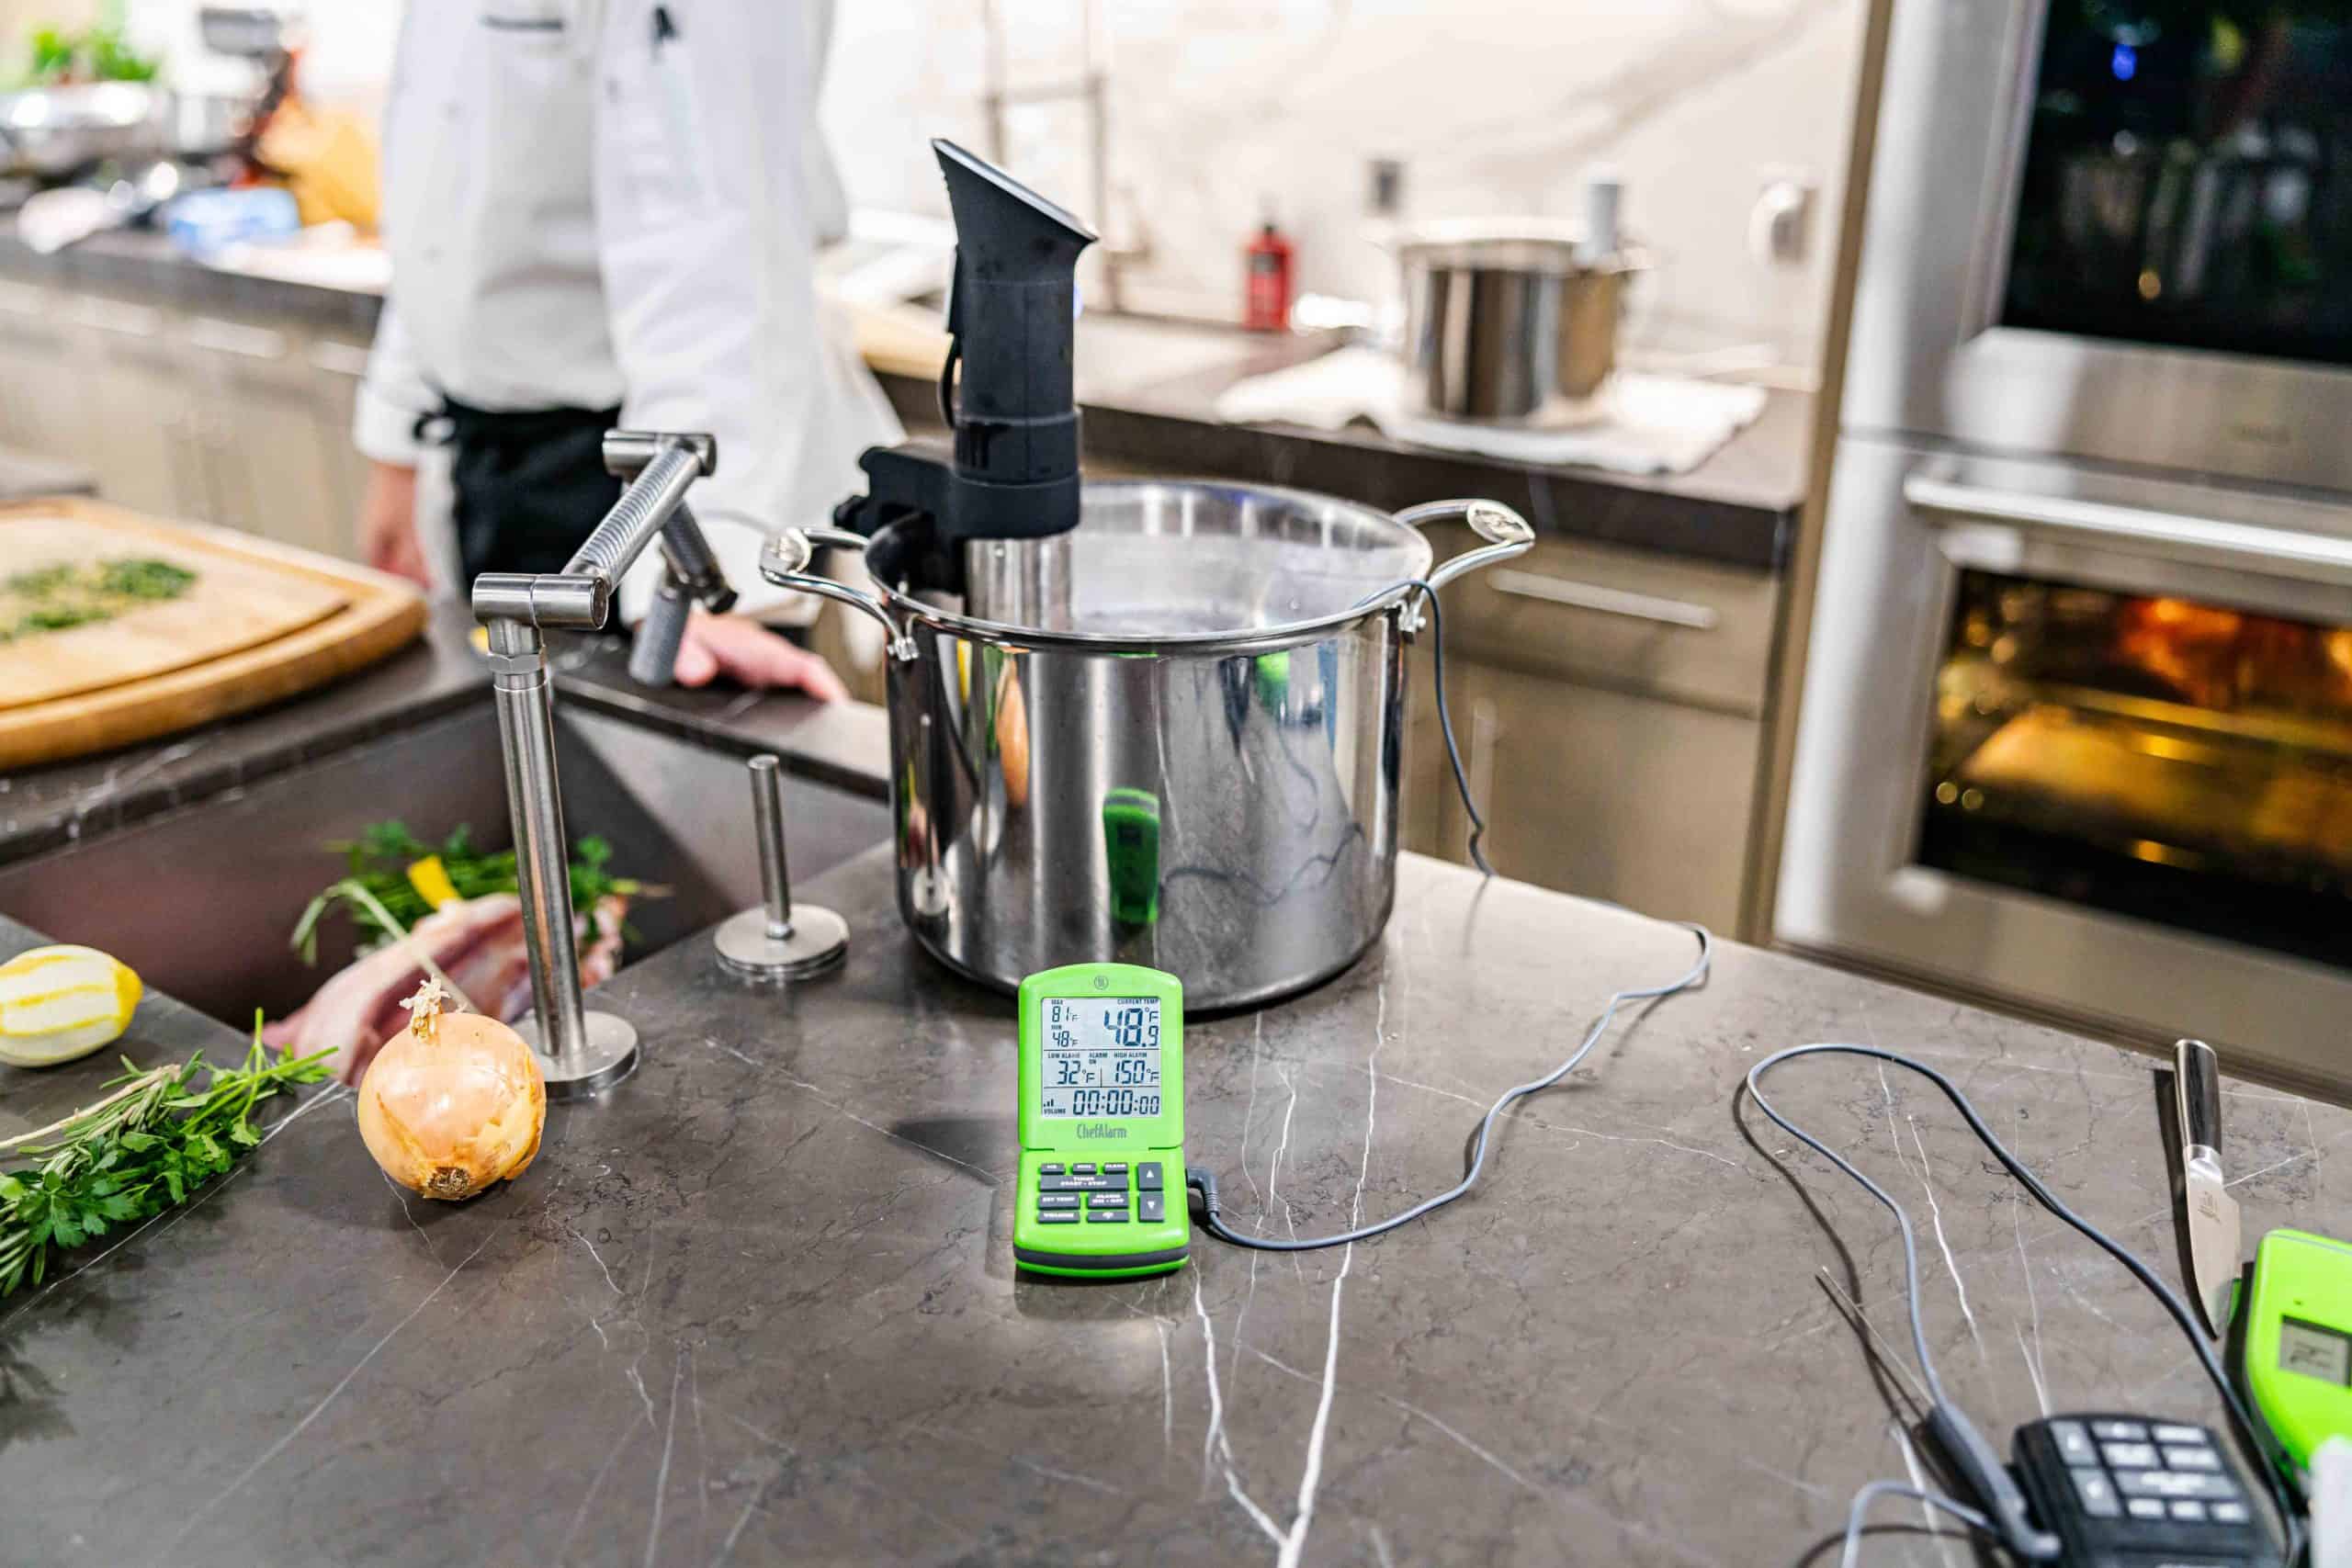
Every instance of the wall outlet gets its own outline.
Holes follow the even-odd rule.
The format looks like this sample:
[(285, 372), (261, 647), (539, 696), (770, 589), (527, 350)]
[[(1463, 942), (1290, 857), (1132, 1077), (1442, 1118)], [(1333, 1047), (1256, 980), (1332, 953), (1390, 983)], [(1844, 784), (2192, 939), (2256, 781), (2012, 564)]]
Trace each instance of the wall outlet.
[(1814, 210), (1818, 196), (1818, 183), (1808, 170), (1786, 165), (1768, 165), (1759, 171), (1759, 190), (1749, 217), (1749, 250), (1758, 265), (1770, 267), (1792, 267), (1804, 265), (1811, 245)]

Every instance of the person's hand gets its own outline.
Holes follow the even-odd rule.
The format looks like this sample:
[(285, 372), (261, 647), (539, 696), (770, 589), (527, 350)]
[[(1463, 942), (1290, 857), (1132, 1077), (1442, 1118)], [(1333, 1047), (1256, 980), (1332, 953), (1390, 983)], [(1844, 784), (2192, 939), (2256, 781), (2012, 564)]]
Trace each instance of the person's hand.
[(358, 522), (358, 535), (364, 558), (370, 567), (406, 579), (428, 589), (433, 586), (415, 529), (416, 469), (371, 460)]
[(710, 615), (698, 608), (692, 613), (682, 638), (673, 673), (679, 685), (699, 688), (722, 673), (746, 687), (795, 687), (826, 702), (848, 697), (847, 689), (822, 659), (801, 649), (749, 616), (736, 614)]

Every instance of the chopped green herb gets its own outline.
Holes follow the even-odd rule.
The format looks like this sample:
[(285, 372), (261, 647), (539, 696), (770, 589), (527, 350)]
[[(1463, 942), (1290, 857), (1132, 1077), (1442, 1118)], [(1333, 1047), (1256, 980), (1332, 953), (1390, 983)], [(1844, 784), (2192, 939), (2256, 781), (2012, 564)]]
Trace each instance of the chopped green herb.
[(129, 557), (91, 564), (64, 563), (19, 571), (0, 579), (0, 644), (26, 636), (102, 622), (141, 604), (172, 600), (183, 595), (198, 578), (196, 572), (166, 561)]

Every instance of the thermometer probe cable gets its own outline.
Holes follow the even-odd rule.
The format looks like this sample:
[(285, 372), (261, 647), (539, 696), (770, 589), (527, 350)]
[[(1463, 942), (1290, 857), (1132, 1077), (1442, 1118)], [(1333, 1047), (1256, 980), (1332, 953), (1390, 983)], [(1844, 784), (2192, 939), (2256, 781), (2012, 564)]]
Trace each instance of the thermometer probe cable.
[(2057, 1538), (2030, 1525), (2022, 1494), (1989, 1445), (1946, 1394), (1928, 1348), (1921, 1314), (1917, 1247), (1911, 1219), (1901, 1203), (1852, 1163), (1778, 1111), (1761, 1093), (1760, 1081), (1771, 1069), (1799, 1057), (1826, 1054), (1860, 1056), (1894, 1065), (1929, 1079), (1951, 1102), (1981, 1142), (2041, 1205), (2116, 1259), (2155, 1297), (2180, 1327), (2227, 1409), (2233, 1436), (2256, 1470), (2264, 1477), (2286, 1538), (2286, 1562), (2299, 1562), (2303, 1543), (2297, 1495), (2267, 1456), (2254, 1417), (2182, 1300), (2143, 1260), (2066, 1205), (2003, 1144), (1959, 1088), (1939, 1071), (1914, 1058), (1874, 1045), (1820, 1043), (1787, 1047), (1757, 1063), (1746, 1076), (1745, 1091), (1771, 1122), (1832, 1163), (1894, 1214), (1900, 1231), (1905, 1260), (1905, 1295), (1914, 1349), (1931, 1403), (1926, 1425), (1989, 1515), (1896, 1483), (1873, 1482), (1857, 1493), (1850, 1509), (1842, 1562), (1851, 1565), (1868, 1504), (1880, 1495), (1906, 1495), (1941, 1508), (2000, 1540), (2011, 1552), (2030, 1562), (2054, 1562), (2062, 1549)]
[(1673, 980), (1658, 985), (1622, 989), (1612, 994), (1574, 1052), (1550, 1073), (1506, 1090), (1484, 1114), (1474, 1135), (1468, 1169), (1459, 1184), (1389, 1217), (1340, 1234), (1311, 1238), (1292, 1238), (1246, 1234), (1229, 1228), (1223, 1220), (1215, 1173), (1202, 1167), (1187, 1167), (1185, 1184), (1201, 1197), (1201, 1228), (1228, 1245), (1264, 1251), (1300, 1252), (1349, 1245), (1378, 1236), (1423, 1217), (1467, 1194), (1484, 1171), (1495, 1120), (1513, 1102), (1552, 1087), (1576, 1068), (1594, 1048), (1626, 1002), (1670, 997), (1702, 983), (1712, 965), (1713, 937), (1705, 927), (1691, 923), (1673, 922), (1695, 937), (1700, 951), (1693, 965)]

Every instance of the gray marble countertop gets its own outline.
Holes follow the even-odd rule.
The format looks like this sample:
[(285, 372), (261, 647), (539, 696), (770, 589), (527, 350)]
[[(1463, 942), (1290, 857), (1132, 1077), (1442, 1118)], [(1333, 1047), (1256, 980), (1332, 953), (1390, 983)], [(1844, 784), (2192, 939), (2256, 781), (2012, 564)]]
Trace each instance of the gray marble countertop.
[[(1455, 1208), (1366, 1246), (1290, 1258), (1195, 1241), (1190, 1267), (1159, 1280), (1081, 1286), (1016, 1278), (1010, 1258), (1014, 1074), (1011, 1007), (923, 959), (899, 927), (880, 852), (807, 886), (854, 928), (846, 968), (786, 992), (739, 989), (695, 938), (625, 971), (602, 992), (649, 1040), (642, 1069), (602, 1102), (552, 1108), (538, 1161), (514, 1185), (457, 1208), (403, 1199), (365, 1157), (345, 1090), (315, 1092), (201, 1201), (76, 1256), (46, 1287), (0, 1306), (0, 1467), (12, 1499), (0, 1562), (47, 1564), (979, 1562), (1790, 1562), (1838, 1527), (1853, 1489), (1915, 1462), (1898, 1412), (1905, 1374), (1872, 1370), (1901, 1341), (1900, 1248), (1884, 1213), (1816, 1158), (1798, 1156), (1734, 1091), (1762, 1053), (1814, 1038), (1907, 1046), (1955, 1075), (1993, 1124), (2069, 1203), (2177, 1273), (2151, 1063), (2082, 1039), (1729, 943), (1706, 987), (1624, 1019), (1576, 1077), (1506, 1122), (1483, 1187)], [(1187, 1157), (1217, 1170), (1234, 1224), (1307, 1235), (1389, 1213), (1453, 1181), (1480, 1106), (1563, 1057), (1611, 990), (1683, 970), (1689, 935), (1642, 918), (1408, 856), (1385, 941), (1345, 976), (1284, 1005), (1188, 1028)], [(1926, 1084), (1838, 1061), (1799, 1064), (1775, 1097), (1916, 1207), (1929, 1335), (1945, 1380), (1996, 1443), (2042, 1408), (2125, 1407), (2214, 1422), (2219, 1411), (2162, 1311), (2102, 1255), (2021, 1197)], [(2341, 1231), (2346, 1112), (2232, 1084), (2225, 1129), (2250, 1238), (2281, 1223)], [(79, 1100), (107, 1073), (93, 1061), (40, 1077), (0, 1070), (0, 1134)], [(234, 1039), (161, 1000), (142, 1008), (130, 1047), (142, 1060)], [(1878, 1536), (1873, 1561), (1964, 1562), (1959, 1546)]]

